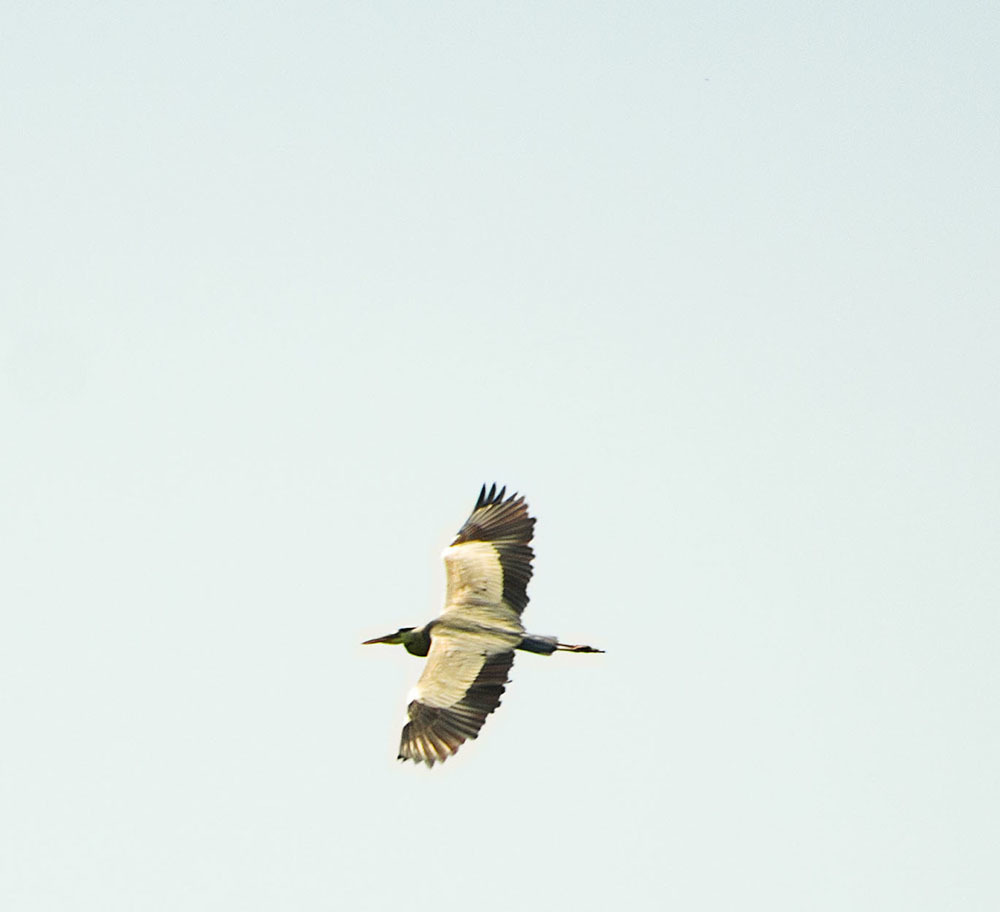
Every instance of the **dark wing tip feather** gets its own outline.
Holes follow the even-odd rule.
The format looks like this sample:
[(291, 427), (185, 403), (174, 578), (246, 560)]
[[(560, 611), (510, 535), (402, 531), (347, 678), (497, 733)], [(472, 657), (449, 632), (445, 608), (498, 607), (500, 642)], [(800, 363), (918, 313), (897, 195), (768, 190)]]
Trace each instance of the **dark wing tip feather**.
[(515, 543), (526, 545), (532, 540), (535, 519), (528, 514), (528, 508), (523, 497), (515, 493), (505, 499), (506, 486), (497, 489), (495, 482), (489, 490), (483, 485), (475, 506), (452, 544), (470, 541), (490, 541), (505, 540)]
[(482, 487), (475, 508), (476, 509), (496, 503), (500, 503), (503, 499), (506, 490), (505, 486), (501, 488), (498, 495), (496, 483), (492, 483), (488, 494), (485, 484)]
[[(496, 483), (492, 483), (488, 493), (485, 483), (482, 487), (474, 509), (479, 509), (483, 507), (501, 503), (504, 497), (506, 486), (501, 487), (498, 493)], [(516, 498), (516, 493), (510, 499)]]

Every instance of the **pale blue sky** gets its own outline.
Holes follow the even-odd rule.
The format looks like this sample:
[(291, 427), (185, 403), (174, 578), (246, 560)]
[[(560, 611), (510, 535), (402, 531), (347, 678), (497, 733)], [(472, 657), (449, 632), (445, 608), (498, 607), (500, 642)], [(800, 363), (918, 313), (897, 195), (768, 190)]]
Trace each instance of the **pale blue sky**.
[[(994, 910), (1000, 903), (1000, 671), (998, 364), (1000, 360), (1000, 11), (987, 4), (419, 4), (53, 3), (6, 3), (0, 55), (0, 231), (1, 600), (0, 905), (6, 911), (441, 909)], [(522, 490), (538, 518), (536, 574), (525, 619), (532, 631), (607, 647), (606, 656), (519, 656), (503, 706), (459, 756), (430, 772), (394, 761), (406, 697), (421, 661), (360, 640), (433, 617), (444, 585), (439, 555), (470, 509), (484, 480)]]

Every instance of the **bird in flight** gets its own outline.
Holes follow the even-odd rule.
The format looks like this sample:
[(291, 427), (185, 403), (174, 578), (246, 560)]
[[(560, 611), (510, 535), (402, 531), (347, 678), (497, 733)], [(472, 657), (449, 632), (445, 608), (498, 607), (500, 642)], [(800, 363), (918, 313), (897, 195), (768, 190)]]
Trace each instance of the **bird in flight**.
[(367, 640), (364, 644), (402, 644), (409, 653), (428, 658), (408, 705), (409, 720), (403, 728), (398, 759), (425, 763), (430, 767), (456, 753), (465, 740), (476, 738), (488, 715), (499, 706), (516, 649), (549, 656), (556, 651), (600, 653), (604, 651), (590, 646), (561, 644), (555, 637), (526, 634), (520, 617), (529, 600), (525, 589), (532, 575), (532, 541), (535, 519), (530, 516), (524, 498), (515, 494), (504, 500), (505, 488), (497, 489), (494, 483), (488, 492), (484, 484), (474, 509), (450, 546), (443, 553), (447, 576), (445, 604), (440, 616), (419, 628), (405, 627), (385, 636)]

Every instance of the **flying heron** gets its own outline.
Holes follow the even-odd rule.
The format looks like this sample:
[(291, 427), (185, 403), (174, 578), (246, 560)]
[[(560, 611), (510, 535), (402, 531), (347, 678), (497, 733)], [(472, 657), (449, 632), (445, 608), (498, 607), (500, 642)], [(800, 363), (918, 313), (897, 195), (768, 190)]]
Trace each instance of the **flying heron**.
[(488, 716), (499, 706), (516, 649), (550, 656), (554, 651), (604, 652), (591, 646), (562, 644), (555, 637), (526, 634), (520, 616), (529, 601), (525, 590), (532, 574), (532, 541), (535, 519), (529, 516), (524, 498), (515, 494), (504, 500), (505, 488), (497, 489), (494, 483), (488, 492), (484, 484), (473, 511), (443, 555), (447, 575), (445, 605), (440, 616), (419, 628), (403, 627), (394, 633), (365, 641), (364, 645), (379, 643), (402, 644), (409, 653), (428, 658), (408, 705), (409, 722), (403, 728), (398, 759), (425, 763), (430, 767), (454, 754), (467, 739), (475, 739)]

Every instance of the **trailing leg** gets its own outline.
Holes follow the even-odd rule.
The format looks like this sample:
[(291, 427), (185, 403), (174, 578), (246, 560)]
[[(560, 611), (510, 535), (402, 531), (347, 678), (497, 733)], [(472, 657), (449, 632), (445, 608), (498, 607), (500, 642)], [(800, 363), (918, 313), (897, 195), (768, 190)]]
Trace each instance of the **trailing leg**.
[(585, 645), (574, 645), (559, 643), (556, 637), (525, 634), (516, 649), (544, 655), (550, 655), (557, 650), (564, 651), (590, 653), (603, 653), (604, 650)]
[(556, 649), (562, 651), (566, 651), (586, 653), (604, 653), (604, 649), (600, 649), (587, 645), (574, 645), (559, 643), (556, 644)]

